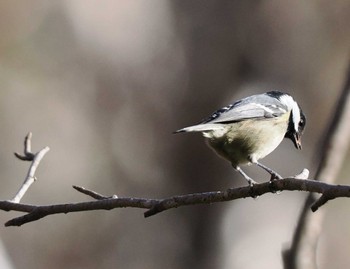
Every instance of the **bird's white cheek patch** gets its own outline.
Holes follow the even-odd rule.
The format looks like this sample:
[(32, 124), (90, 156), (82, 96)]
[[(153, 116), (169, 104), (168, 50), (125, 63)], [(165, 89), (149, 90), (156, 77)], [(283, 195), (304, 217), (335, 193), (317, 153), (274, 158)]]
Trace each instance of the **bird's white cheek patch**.
[(294, 128), (296, 132), (298, 131), (298, 127), (301, 119), (300, 118), (300, 110), (297, 104), (294, 101), (292, 112), (293, 112), (293, 116)]
[(298, 131), (298, 127), (300, 120), (300, 110), (298, 105), (291, 96), (285, 95), (283, 96), (281, 96), (280, 100), (283, 104), (287, 106), (290, 111), (292, 111), (293, 116), (293, 120), (294, 126), (295, 131)]

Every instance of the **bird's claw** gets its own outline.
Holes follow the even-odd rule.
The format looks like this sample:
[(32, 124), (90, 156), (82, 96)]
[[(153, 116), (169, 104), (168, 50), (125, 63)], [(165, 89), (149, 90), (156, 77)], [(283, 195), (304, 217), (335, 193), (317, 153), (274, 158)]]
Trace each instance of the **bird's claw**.
[(277, 173), (271, 173), (271, 175), (270, 182), (275, 180), (279, 180), (284, 178)]
[(251, 179), (247, 179), (249, 186), (252, 187), (256, 184), (257, 184), (257, 182), (250, 178)]
[(257, 199), (259, 196), (255, 194), (254, 187), (255, 184), (257, 184), (257, 182), (250, 178), (249, 180), (247, 179), (250, 189), (250, 196), (255, 199)]

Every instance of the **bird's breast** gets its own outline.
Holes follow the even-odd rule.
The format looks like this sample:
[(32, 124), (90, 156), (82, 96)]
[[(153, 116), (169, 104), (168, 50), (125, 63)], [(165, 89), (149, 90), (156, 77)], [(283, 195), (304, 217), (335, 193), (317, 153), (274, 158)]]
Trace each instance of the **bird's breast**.
[(220, 133), (220, 135), (215, 135), (215, 132), (210, 135), (206, 135), (208, 144), (218, 155), (231, 162), (233, 166), (251, 162), (251, 160), (257, 160), (263, 158), (270, 153), (280, 144), (284, 137), (287, 129), (287, 120), (283, 117), (290, 117), (286, 114), (285, 116), (279, 118), (275, 118), (260, 120), (247, 120), (230, 124), (225, 127), (225, 132)]

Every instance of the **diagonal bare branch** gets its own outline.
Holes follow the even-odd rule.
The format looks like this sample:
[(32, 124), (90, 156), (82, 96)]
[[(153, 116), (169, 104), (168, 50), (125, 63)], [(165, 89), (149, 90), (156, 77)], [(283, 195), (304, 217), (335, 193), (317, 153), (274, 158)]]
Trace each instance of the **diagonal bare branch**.
[[(328, 183), (333, 183), (336, 179), (343, 162), (346, 153), (349, 147), (350, 137), (350, 69), (347, 72), (345, 84), (337, 103), (335, 105), (335, 110), (323, 144), (320, 162), (315, 178)], [(292, 241), (290, 248), (283, 251), (284, 269), (317, 269), (316, 258), (316, 250), (318, 239), (320, 234), (324, 216), (322, 213), (316, 214), (311, 214), (309, 207), (314, 211), (329, 200), (336, 198), (331, 195), (325, 193), (318, 199), (314, 194), (310, 193), (305, 202), (299, 218), (298, 223)]]

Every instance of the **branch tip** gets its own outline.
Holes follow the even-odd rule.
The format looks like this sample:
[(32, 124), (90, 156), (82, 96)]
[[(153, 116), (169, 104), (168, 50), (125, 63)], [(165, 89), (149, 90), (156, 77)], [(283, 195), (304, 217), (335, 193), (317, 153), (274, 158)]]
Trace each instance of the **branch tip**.
[(113, 195), (112, 197), (108, 197), (100, 194), (96, 192), (85, 188), (80, 186), (73, 185), (72, 187), (79, 192), (80, 192), (93, 198), (97, 200), (101, 200), (113, 198)]

